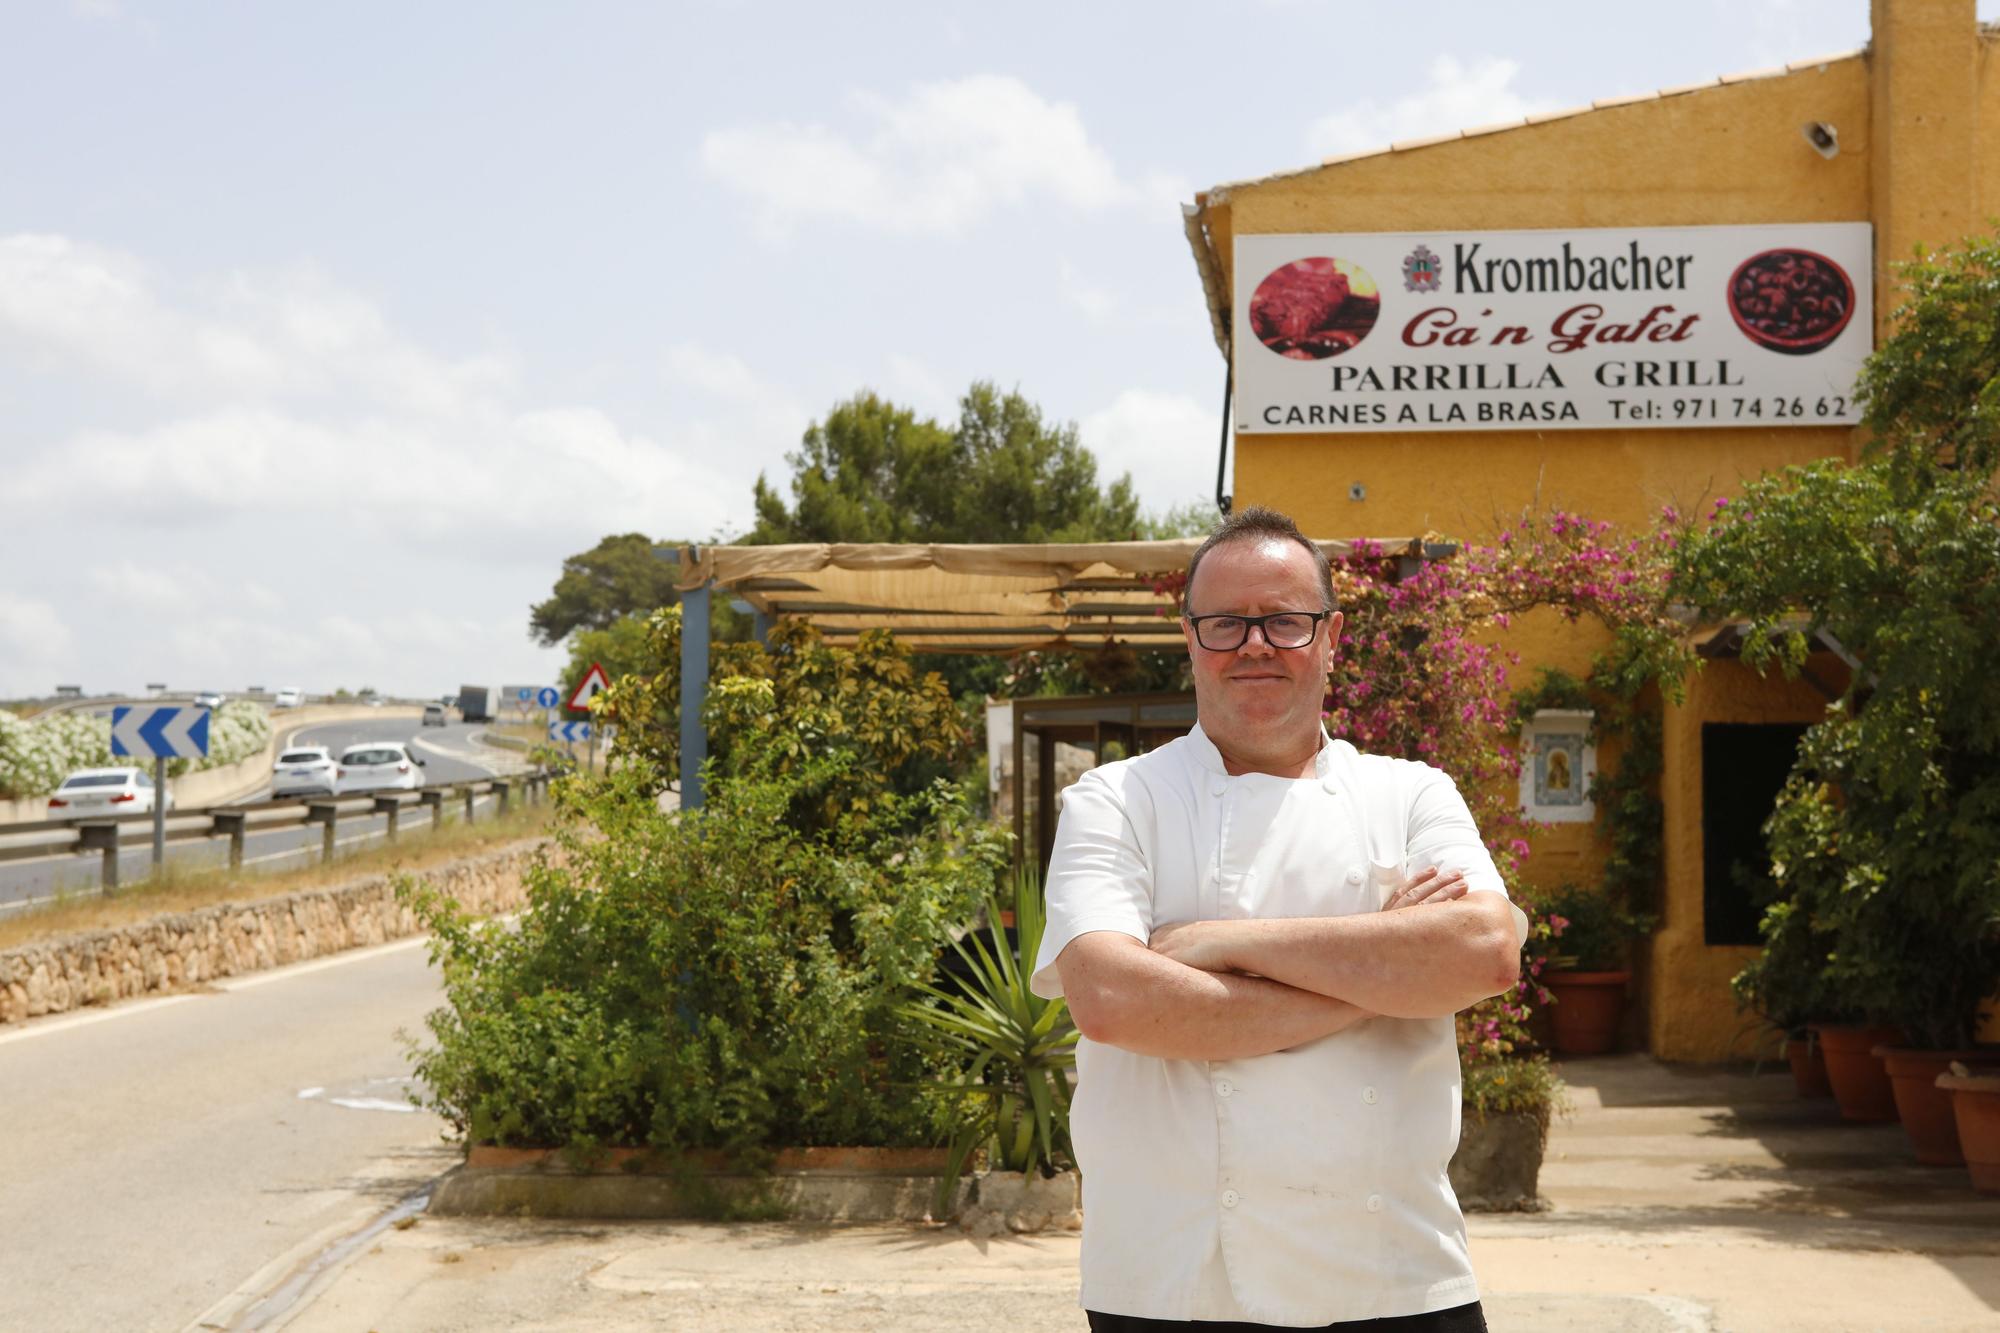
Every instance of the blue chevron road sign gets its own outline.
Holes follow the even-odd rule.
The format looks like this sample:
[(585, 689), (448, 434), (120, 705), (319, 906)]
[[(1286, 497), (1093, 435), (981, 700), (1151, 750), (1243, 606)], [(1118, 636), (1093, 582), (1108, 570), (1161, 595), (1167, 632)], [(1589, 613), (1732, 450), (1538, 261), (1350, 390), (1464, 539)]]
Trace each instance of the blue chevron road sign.
[(548, 725), (548, 738), (551, 743), (584, 742), (591, 740), (592, 726), (591, 722), (567, 722), (551, 721)]
[(198, 707), (159, 706), (120, 706), (114, 708), (112, 718), (112, 750), (114, 755), (147, 758), (205, 757), (209, 749), (209, 709)]

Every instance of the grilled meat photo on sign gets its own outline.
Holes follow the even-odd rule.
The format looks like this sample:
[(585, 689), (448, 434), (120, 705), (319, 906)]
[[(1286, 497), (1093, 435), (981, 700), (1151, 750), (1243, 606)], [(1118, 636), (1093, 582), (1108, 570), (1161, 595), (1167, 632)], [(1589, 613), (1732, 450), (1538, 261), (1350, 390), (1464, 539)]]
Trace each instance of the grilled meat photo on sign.
[(1842, 268), (1826, 256), (1803, 250), (1787, 248), (1764, 251), (1744, 261), (1730, 278), (1729, 307), (1738, 327), (1755, 343), (1782, 353), (1798, 355), (1814, 353), (1835, 341), (1850, 320), (1854, 304), (1854, 284)]
[(1365, 270), (1350, 261), (1325, 256), (1298, 260), (1274, 270), (1257, 286), (1248, 308), (1253, 332), (1271, 350), (1290, 359), (1314, 360), (1336, 355), (1357, 345), (1373, 328), (1380, 310), (1379, 288)]

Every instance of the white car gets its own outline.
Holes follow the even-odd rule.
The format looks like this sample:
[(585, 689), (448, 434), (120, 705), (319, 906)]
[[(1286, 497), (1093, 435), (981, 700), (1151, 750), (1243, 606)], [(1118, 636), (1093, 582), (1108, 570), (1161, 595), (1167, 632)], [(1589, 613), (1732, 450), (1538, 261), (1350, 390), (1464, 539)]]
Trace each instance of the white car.
[(271, 782), (272, 799), (301, 794), (335, 794), (337, 789), (336, 764), (328, 748), (323, 746), (305, 746), (282, 751), (274, 764)]
[(303, 690), (299, 687), (282, 687), (276, 693), (273, 700), (273, 707), (279, 709), (297, 708), (303, 705)]
[(432, 703), (424, 706), (422, 718), (422, 726), (434, 726), (445, 727), (448, 723), (447, 715), (443, 705)]
[(219, 691), (204, 691), (193, 696), (193, 702), (196, 706), (211, 710), (220, 709), (226, 697)]
[(347, 747), (340, 756), (336, 770), (337, 794), (344, 795), (357, 792), (380, 790), (415, 789), (423, 785), (420, 770), (425, 761), (413, 757), (402, 744), (390, 742), (366, 742)]
[[(156, 790), (149, 774), (138, 766), (79, 770), (69, 775), (48, 801), (48, 819), (55, 820), (99, 818), (149, 812), (154, 809)], [(172, 793), (166, 792), (164, 810), (173, 810)]]

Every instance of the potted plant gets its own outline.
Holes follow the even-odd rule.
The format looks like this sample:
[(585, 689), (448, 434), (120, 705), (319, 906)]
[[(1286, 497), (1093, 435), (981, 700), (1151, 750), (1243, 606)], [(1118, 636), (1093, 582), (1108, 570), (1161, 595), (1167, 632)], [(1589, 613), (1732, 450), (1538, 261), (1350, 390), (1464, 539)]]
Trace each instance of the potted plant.
[(964, 1224), (970, 1229), (1029, 1231), (1078, 1225), (1078, 1185), (1069, 1133), (1070, 1081), (1078, 1035), (1062, 999), (1044, 999), (1029, 990), (1028, 979), (1046, 925), (1040, 887), (1031, 871), (1013, 878), (1013, 930), (1004, 927), (1000, 901), (988, 898), (984, 930), (972, 930), (952, 945), (963, 965), (961, 982), (949, 989), (925, 983), (915, 986), (924, 998), (901, 1007), (919, 1043), (961, 1067), (954, 1077), (928, 1085), (952, 1102), (956, 1126), (933, 1214), (943, 1217), (974, 1154), (984, 1149), (990, 1169), (976, 1180)]
[(1782, 920), (1795, 909), (1789, 902), (1768, 905), (1762, 928), (1767, 938), (1763, 953), (1731, 981), (1738, 1008), (1760, 1017), (1779, 1037), (1800, 1098), (1833, 1097), (1823, 1044), (1814, 1022), (1838, 1014), (1838, 1001), (1827, 991), (1813, 942), (1804, 930), (1782, 930)]
[(1936, 1087), (1951, 1098), (1957, 1132), (1974, 1188), (1982, 1192), (2000, 1194), (2000, 1071), (1977, 1070), (1963, 1062), (1952, 1062), (1949, 1072), (1936, 1079)]
[(1991, 390), (2000, 374), (2000, 236), (1987, 232), (1898, 268), (1906, 299), (1856, 382), (1869, 444), (1860, 460), (1823, 459), (1758, 478), (1676, 546), (1673, 592), (1707, 622), (1743, 621), (1742, 662), (1796, 676), (1816, 650), (1838, 655), (1844, 671), (1839, 694), (1801, 740), (1795, 767), (1765, 827), (1779, 893), (1797, 906), (1790, 927), (1825, 939), (1825, 982), (1855, 1016), (1902, 1033), (1893, 1037), (1820, 1028), (1838, 1098), (1844, 1045), (1882, 1054), (1895, 1105), (1923, 1162), (1958, 1161), (1956, 1119), (1945, 1113), (1935, 1081), (1953, 1058), (1968, 1066), (1990, 1057), (1972, 1042), (1979, 1008), (2000, 972), (2000, 757), (2000, 677), (1990, 667), (2000, 649), (2000, 419)]
[(1626, 965), (1630, 941), (1650, 931), (1652, 919), (1626, 911), (1605, 894), (1565, 883), (1541, 904), (1551, 929), (1550, 968), (1540, 979), (1553, 998), (1553, 1026), (1556, 1051), (1564, 1056), (1608, 1053), (1615, 1046), (1623, 1013), (1625, 990), (1631, 975)]
[(1448, 1166), (1449, 1181), (1463, 1209), (1470, 1211), (1535, 1211), (1545, 1206), (1538, 1193), (1538, 1179), (1552, 1117), (1569, 1109), (1563, 1083), (1545, 1055), (1524, 1056), (1507, 1052), (1482, 1057), (1476, 1047), (1461, 1050), (1462, 1108), (1460, 1139)]

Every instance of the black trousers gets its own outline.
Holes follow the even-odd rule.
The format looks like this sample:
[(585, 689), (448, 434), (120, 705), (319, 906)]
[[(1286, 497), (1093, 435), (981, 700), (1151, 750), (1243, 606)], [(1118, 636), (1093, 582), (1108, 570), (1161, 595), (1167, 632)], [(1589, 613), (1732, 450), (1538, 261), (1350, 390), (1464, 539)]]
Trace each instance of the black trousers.
[[(1369, 1320), (1345, 1321), (1321, 1326), (1321, 1333), (1336, 1333), (1340, 1330), (1364, 1330), (1368, 1333), (1488, 1333), (1480, 1303), (1476, 1302), (1432, 1313)], [(1201, 1333), (1240, 1333), (1276, 1327), (1239, 1321), (1172, 1321), (1087, 1311), (1090, 1329), (1095, 1333), (1153, 1333), (1157, 1331), (1179, 1329), (1197, 1330)]]

